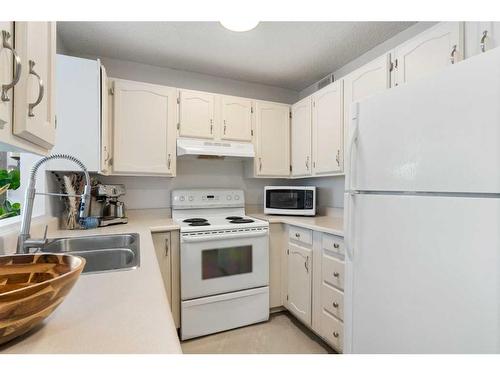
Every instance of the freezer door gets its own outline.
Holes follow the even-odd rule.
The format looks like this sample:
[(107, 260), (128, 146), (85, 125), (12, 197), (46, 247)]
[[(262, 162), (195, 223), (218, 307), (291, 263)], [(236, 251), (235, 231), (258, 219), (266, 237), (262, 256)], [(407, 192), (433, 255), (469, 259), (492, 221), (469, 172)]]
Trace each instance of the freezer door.
[(352, 158), (346, 183), (348, 189), (378, 191), (472, 192), (500, 193), (500, 49), (495, 49), (486, 53), (473, 57), (417, 82), (396, 87), (359, 102), (352, 114), (351, 133), (358, 129), (357, 141), (352, 144)]
[(353, 224), (346, 235), (353, 248), (346, 261), (345, 328), (345, 351), (353, 353), (500, 353), (500, 198), (475, 198), (369, 195), (356, 195), (351, 198), (351, 210), (354, 214)]

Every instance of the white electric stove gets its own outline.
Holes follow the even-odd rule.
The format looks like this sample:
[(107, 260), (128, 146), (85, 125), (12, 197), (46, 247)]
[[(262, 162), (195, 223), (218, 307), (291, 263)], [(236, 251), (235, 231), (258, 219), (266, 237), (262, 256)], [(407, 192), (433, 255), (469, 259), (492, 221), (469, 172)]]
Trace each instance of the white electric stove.
[(268, 222), (245, 216), (244, 192), (240, 190), (222, 189), (190, 189), (172, 191), (172, 218), (180, 224), (181, 302), (181, 340), (187, 339), (264, 321), (269, 319), (269, 268), (268, 237), (269, 227)]

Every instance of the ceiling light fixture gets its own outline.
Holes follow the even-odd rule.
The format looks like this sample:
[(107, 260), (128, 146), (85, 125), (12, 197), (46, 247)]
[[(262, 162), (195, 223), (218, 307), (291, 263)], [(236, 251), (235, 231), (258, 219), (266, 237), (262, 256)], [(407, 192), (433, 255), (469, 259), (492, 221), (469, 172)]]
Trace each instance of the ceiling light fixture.
[(232, 31), (238, 32), (242, 32), (249, 31), (255, 28), (259, 23), (259, 21), (255, 21), (244, 19), (237, 19), (239, 20), (223, 21), (218, 22), (225, 28)]

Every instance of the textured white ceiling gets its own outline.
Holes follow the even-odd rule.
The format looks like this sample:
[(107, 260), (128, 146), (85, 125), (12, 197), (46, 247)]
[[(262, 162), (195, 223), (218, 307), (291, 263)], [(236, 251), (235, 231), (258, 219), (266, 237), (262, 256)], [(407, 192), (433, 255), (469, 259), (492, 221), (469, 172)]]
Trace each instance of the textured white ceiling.
[(248, 32), (239, 33), (226, 30), (217, 22), (58, 22), (58, 35), (68, 53), (106, 57), (195, 72), (239, 80), (270, 85), (299, 91), (401, 31), (411, 26), (414, 22), (262, 22), (254, 29)]

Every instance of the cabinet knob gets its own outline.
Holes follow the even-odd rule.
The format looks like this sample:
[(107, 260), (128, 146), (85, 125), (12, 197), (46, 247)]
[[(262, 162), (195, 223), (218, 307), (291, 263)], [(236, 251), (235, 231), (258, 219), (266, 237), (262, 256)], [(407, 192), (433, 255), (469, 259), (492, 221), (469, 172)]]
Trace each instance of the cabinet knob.
[(336, 279), (337, 278), (339, 277), (339, 272), (334, 272), (333, 275)]
[(334, 303), (332, 304), (334, 308), (338, 308), (339, 306), (340, 305), (336, 302), (332, 302)]
[(339, 337), (339, 333), (336, 331), (334, 331), (333, 334), (334, 337), (337, 338)]

